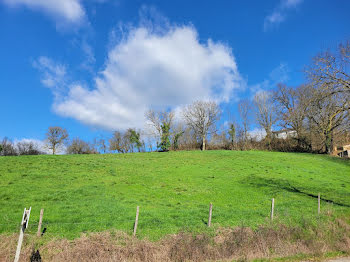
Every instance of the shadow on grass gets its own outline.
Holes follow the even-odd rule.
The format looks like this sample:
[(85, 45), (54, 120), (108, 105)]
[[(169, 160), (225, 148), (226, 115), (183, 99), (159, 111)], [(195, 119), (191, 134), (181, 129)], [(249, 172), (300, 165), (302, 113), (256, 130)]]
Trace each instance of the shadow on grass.
[[(299, 194), (313, 198), (318, 198), (318, 195), (317, 195), (303, 191), (302, 189), (298, 188), (293, 185), (288, 181), (284, 179), (270, 178), (265, 178), (253, 175), (252, 175), (241, 181), (241, 182), (250, 186), (258, 188), (266, 188), (270, 190), (274, 193), (285, 191), (293, 193)], [(321, 196), (321, 200), (336, 205), (344, 207), (350, 207), (350, 205), (322, 197)]]
[[(344, 165), (350, 168), (350, 158), (342, 158), (335, 156), (324, 154), (313, 154), (313, 155), (322, 157), (323, 160), (326, 161), (335, 163)], [(305, 153), (305, 154), (309, 154), (310, 155), (309, 153)]]

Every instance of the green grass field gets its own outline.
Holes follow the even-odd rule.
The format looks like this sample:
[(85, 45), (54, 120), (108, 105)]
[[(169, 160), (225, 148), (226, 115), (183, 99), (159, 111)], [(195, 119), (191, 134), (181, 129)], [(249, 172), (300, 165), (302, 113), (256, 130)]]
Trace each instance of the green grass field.
[[(53, 236), (73, 238), (79, 236), (82, 232), (101, 231), (111, 229), (123, 230), (131, 234), (137, 205), (141, 206), (138, 229), (138, 236), (157, 239), (165, 235), (183, 230), (196, 232), (206, 230), (209, 203), (213, 202), (213, 227), (245, 225), (253, 227), (268, 222), (271, 202), (271, 198), (275, 197), (275, 213), (279, 222), (291, 224), (297, 224), (308, 219), (317, 219), (317, 198), (311, 197), (321, 192), (322, 202), (322, 210), (330, 210), (335, 216), (350, 215), (350, 161), (338, 159), (323, 155), (250, 151), (245, 152), (233, 151), (196, 151), (184, 152), (86, 155), (0, 157), (0, 233), (17, 232), (24, 208), (32, 207), (29, 231), (35, 232), (41, 207), (45, 209), (43, 227), (47, 228), (47, 237)], [(333, 200), (333, 204), (324, 201)]]

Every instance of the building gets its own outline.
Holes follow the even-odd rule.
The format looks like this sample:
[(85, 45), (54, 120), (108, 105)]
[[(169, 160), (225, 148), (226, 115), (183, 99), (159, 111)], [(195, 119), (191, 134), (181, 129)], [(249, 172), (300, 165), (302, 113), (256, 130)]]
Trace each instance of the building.
[(346, 145), (337, 147), (334, 147), (334, 154), (340, 157), (350, 157), (350, 144)]
[(295, 130), (291, 129), (282, 129), (284, 130), (274, 131), (272, 132), (272, 136), (275, 138), (282, 139), (286, 139), (292, 137), (297, 137), (297, 134)]

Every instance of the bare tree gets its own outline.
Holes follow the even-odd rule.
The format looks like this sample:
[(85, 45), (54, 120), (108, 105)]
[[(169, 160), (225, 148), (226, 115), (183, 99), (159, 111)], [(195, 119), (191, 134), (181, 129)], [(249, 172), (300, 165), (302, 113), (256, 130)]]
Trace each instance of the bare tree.
[(326, 152), (330, 153), (332, 148), (334, 133), (340, 130), (348, 120), (350, 107), (350, 41), (348, 41), (343, 44), (340, 44), (336, 50), (328, 50), (319, 54), (313, 58), (313, 63), (306, 69), (306, 73), (314, 90), (312, 100), (312, 109), (309, 113), (310, 118), (315, 125), (324, 136), (325, 146)]
[(162, 126), (164, 127), (165, 126), (169, 127), (169, 131), (173, 126), (174, 113), (175, 112), (163, 110), (165, 111), (158, 111), (151, 109), (145, 113), (145, 116), (148, 122), (148, 124), (154, 137), (155, 137), (157, 141), (157, 145), (161, 144), (161, 139), (163, 135), (163, 131)]
[(261, 128), (265, 129), (266, 135), (265, 140), (270, 146), (272, 135), (272, 125), (274, 125), (275, 124), (277, 119), (276, 114), (276, 110), (271, 94), (267, 92), (258, 92), (254, 97), (254, 103), (256, 107), (256, 119)]
[(244, 149), (246, 148), (248, 140), (248, 133), (250, 125), (251, 119), (251, 112), (252, 108), (251, 107), (251, 102), (247, 99), (243, 99), (238, 105), (239, 112), (242, 123), (242, 131), (241, 129), (243, 136), (243, 145)]
[(321, 90), (315, 89), (312, 102), (309, 110), (308, 111), (308, 116), (311, 120), (317, 131), (319, 135), (323, 135), (323, 140), (325, 152), (329, 154), (333, 151), (333, 144), (334, 138), (336, 134), (345, 130), (348, 128), (349, 120), (349, 98), (340, 93), (334, 94), (326, 99), (323, 98), (328, 94), (324, 94), (325, 90)]
[(319, 87), (319, 88), (328, 90), (328, 95), (340, 92), (350, 92), (350, 41), (346, 41), (345, 43), (341, 43), (335, 51), (329, 50), (322, 52), (318, 55), (314, 57), (311, 65), (306, 68), (306, 73), (309, 79), (313, 85)]
[(208, 135), (215, 132), (216, 128), (216, 124), (220, 117), (220, 111), (219, 107), (216, 102), (210, 101), (197, 101), (189, 105), (185, 108), (183, 112), (183, 116), (186, 123), (193, 130), (197, 137), (201, 142), (201, 149), (204, 151), (206, 148), (206, 140)]
[(101, 135), (99, 137), (95, 137), (90, 145), (97, 153), (100, 153), (105, 154), (108, 150), (108, 143), (105, 138)]
[(287, 85), (279, 84), (274, 94), (274, 99), (277, 103), (276, 110), (280, 126), (286, 129), (291, 129), (295, 131), (296, 135), (297, 145), (299, 149), (307, 150), (311, 150), (311, 141), (308, 136), (310, 129), (308, 124), (307, 126), (307, 120), (308, 112), (312, 99), (312, 88), (308, 85), (302, 85), (295, 88), (291, 87), (285, 86)]
[(67, 153), (70, 154), (96, 154), (97, 152), (93, 147), (93, 146), (88, 143), (84, 141), (79, 138), (74, 138), (70, 144), (67, 149)]
[(220, 149), (224, 149), (226, 150), (231, 148), (230, 138), (227, 137), (227, 133), (224, 131), (220, 131), (222, 132), (219, 132), (212, 134), (209, 146), (211, 147), (209, 148), (216, 150)]
[(145, 114), (145, 116), (147, 120), (152, 133), (156, 140), (157, 146), (157, 148), (163, 150), (164, 152), (164, 145), (166, 144), (168, 145), (169, 136), (170, 136), (173, 127), (174, 113), (173, 111), (157, 111), (150, 109)]
[(103, 137), (99, 137), (101, 138), (95, 138), (94, 141), (94, 146), (96, 150), (96, 151), (100, 152), (104, 154), (107, 152), (108, 148), (107, 142), (105, 138)]
[(27, 142), (28, 141), (21, 141), (23, 142), (18, 142), (16, 145), (18, 154), (21, 155), (36, 155), (45, 154), (39, 150), (39, 146), (35, 143), (31, 141)]
[(171, 145), (172, 149), (176, 151), (177, 150), (180, 148), (180, 143), (181, 145), (182, 138), (185, 132), (185, 124), (180, 121), (173, 124), (172, 126), (171, 135), (170, 133)]
[[(192, 128), (188, 126), (183, 126), (180, 130), (179, 128), (175, 134), (179, 134), (181, 131), (181, 136), (178, 137), (177, 146), (175, 150), (177, 149), (184, 150), (184, 149), (189, 150), (198, 148), (198, 144), (196, 135)], [(175, 135), (173, 138), (173, 145), (175, 141)]]
[(12, 141), (5, 137), (1, 142), (1, 147), (2, 149), (0, 153), (4, 156), (16, 156), (17, 154), (16, 148), (15, 147)]
[(148, 121), (149, 126), (150, 126), (153, 133), (159, 139), (162, 135), (162, 127), (161, 127), (164, 123), (170, 126), (172, 125), (174, 117), (174, 113), (171, 111), (158, 111), (151, 109), (146, 112), (145, 116)]
[(113, 136), (109, 141), (109, 150), (114, 151), (118, 151), (116, 152), (123, 153), (132, 152), (133, 150), (133, 146), (130, 140), (131, 134), (131, 133), (127, 131), (123, 133), (119, 131), (115, 131), (113, 134)]
[(67, 143), (68, 138), (68, 134), (66, 130), (60, 127), (56, 126), (52, 127), (49, 127), (49, 128), (46, 134), (46, 144), (48, 148), (48, 149), (52, 150), (52, 154), (54, 155), (56, 154), (58, 149), (63, 146), (66, 141)]

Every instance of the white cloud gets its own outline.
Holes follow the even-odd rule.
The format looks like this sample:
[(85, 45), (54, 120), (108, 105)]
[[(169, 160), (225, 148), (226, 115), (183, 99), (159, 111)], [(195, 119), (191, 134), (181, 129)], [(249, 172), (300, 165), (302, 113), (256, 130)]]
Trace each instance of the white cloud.
[(248, 136), (251, 138), (257, 140), (255, 141), (260, 141), (264, 139), (266, 136), (266, 131), (264, 129), (258, 128), (256, 128), (250, 131), (248, 131)]
[(284, 0), (283, 2), (282, 0), (282, 5), (283, 5), (288, 8), (295, 7), (300, 4), (301, 4), (303, 0)]
[[(228, 101), (232, 96), (234, 91), (240, 89), (242, 80), (230, 48), (223, 44), (214, 42), (210, 39), (205, 42), (200, 42), (196, 30), (189, 26), (177, 26), (171, 27), (161, 33), (142, 26), (129, 30), (122, 39), (115, 43), (109, 52), (105, 67), (95, 79), (95, 86), (91, 89), (80, 84), (69, 85), (69, 92), (55, 101), (53, 107), (55, 112), (62, 116), (71, 117), (89, 125), (109, 130), (120, 129), (131, 127), (144, 127), (144, 113), (149, 107), (158, 108), (175, 108), (181, 105), (187, 104), (197, 99), (214, 99), (219, 102)], [(48, 63), (49, 72), (62, 71)], [(55, 77), (45, 77), (49, 80), (58, 78)]]
[(280, 63), (280, 65), (273, 69), (269, 74), (269, 76), (260, 83), (253, 85), (249, 87), (249, 90), (251, 94), (251, 98), (252, 98), (256, 95), (255, 94), (268, 91), (276, 87), (278, 83), (283, 83), (289, 80), (289, 73), (290, 71), (288, 65), (284, 63)]
[(264, 22), (264, 31), (267, 31), (272, 28), (272, 27), (277, 26), (286, 19), (287, 13), (290, 9), (295, 8), (303, 2), (303, 0), (281, 0), (279, 4), (273, 11), (270, 15), (266, 16)]
[(271, 82), (275, 84), (288, 81), (289, 79), (289, 74), (290, 70), (287, 64), (285, 63), (280, 63), (280, 65), (275, 68), (271, 71), (269, 75), (269, 80), (270, 78)]
[(81, 0), (1, 0), (6, 4), (11, 7), (24, 6), (28, 7), (28, 8), (42, 12), (52, 17), (56, 20), (57, 25), (60, 26), (67, 23), (70, 24), (79, 24), (84, 20), (85, 16), (85, 11), (81, 3)]
[(47, 57), (43, 56), (37, 59), (37, 60), (33, 62), (33, 66), (37, 69), (38, 69), (41, 74), (41, 82), (44, 86), (49, 88), (52, 90), (56, 97), (57, 97), (63, 92), (66, 85), (66, 67), (63, 65), (56, 63), (51, 59)]
[(92, 46), (84, 39), (81, 44), (81, 50), (83, 51), (85, 59), (83, 61), (81, 65), (82, 69), (83, 69), (87, 70), (91, 72), (93, 71), (93, 67), (96, 61)]

